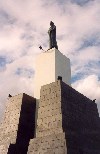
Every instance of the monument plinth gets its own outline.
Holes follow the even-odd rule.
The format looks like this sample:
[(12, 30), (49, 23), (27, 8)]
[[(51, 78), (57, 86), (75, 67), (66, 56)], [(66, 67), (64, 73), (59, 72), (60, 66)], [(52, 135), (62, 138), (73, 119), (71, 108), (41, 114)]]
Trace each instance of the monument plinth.
[(53, 82), (57, 81), (58, 76), (61, 76), (63, 81), (67, 84), (70, 85), (71, 85), (71, 72), (70, 63), (70, 59), (68, 58), (64, 55), (57, 49), (55, 48), (51, 48), (53, 49), (49, 49), (49, 50), (38, 55), (36, 61), (36, 71), (34, 83), (35, 83), (34, 93), (34, 97), (38, 98), (39, 100), (40, 96), (40, 90), (41, 86), (52, 83)]

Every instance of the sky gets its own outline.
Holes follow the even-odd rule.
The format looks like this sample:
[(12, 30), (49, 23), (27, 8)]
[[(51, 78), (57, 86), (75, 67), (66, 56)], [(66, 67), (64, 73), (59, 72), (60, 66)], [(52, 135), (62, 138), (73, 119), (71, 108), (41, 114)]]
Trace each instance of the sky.
[(5, 105), (9, 94), (14, 95), (21, 93), (26, 93), (33, 96), (34, 92), (34, 87), (35, 65), (35, 60), (37, 55), (42, 52), (39, 48), (40, 44), (46, 51), (49, 47), (48, 43), (49, 39), (47, 31), (48, 31), (50, 21), (53, 21), (55, 23), (57, 30), (57, 42), (59, 51), (61, 52), (69, 58), (70, 58), (71, 64), (72, 87), (92, 100), (95, 99), (100, 113), (100, 51), (100, 0), (48, 0), (50, 1), (44, 0), (0, 0), (0, 117), (1, 119), (4, 112)]

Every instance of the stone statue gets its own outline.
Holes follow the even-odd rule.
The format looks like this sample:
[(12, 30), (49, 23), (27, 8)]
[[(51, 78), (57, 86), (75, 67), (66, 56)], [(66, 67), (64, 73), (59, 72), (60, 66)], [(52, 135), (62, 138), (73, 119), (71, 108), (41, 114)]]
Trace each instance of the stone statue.
[(49, 37), (49, 49), (51, 49), (55, 47), (57, 50), (58, 48), (56, 38), (56, 27), (52, 21), (50, 23), (50, 27), (48, 31)]

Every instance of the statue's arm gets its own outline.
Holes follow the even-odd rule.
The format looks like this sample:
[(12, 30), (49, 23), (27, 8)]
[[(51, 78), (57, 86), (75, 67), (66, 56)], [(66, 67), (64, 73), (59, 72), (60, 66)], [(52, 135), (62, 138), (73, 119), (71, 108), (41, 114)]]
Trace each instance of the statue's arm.
[(48, 34), (50, 34), (50, 30), (48, 30)]
[(51, 26), (48, 31), (48, 34), (50, 34), (52, 30)]
[(52, 26), (54, 27), (50, 27), (48, 31), (49, 35), (53, 30), (56, 30), (56, 26)]

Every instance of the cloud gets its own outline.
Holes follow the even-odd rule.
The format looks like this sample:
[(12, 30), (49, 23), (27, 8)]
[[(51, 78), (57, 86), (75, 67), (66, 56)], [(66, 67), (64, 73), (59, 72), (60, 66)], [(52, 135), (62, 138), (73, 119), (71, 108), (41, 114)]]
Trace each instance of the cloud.
[(96, 99), (96, 102), (98, 106), (100, 112), (100, 81), (98, 77), (99, 76), (93, 75), (89, 75), (91, 76), (88, 76), (82, 79), (75, 82), (75, 84), (74, 82), (72, 86), (78, 91), (86, 96), (92, 100)]
[[(61, 0), (49, 0), (51, 1), (43, 0), (19, 0), (15, 1), (11, 0), (4, 0), (0, 2), (0, 63), (0, 92), (1, 96), (0, 105), (1, 111), (3, 111), (4, 105), (7, 97), (10, 92), (13, 95), (23, 92), (33, 95), (34, 87), (35, 63), (35, 59), (37, 54), (41, 52), (38, 47), (42, 45), (43, 49), (46, 50), (48, 49), (48, 36), (47, 32), (49, 27), (49, 21), (53, 20), (57, 28), (57, 41), (59, 50), (68, 57), (69, 57), (71, 61), (72, 77), (72, 83), (76, 89), (81, 90), (78, 88), (80, 83), (83, 83), (83, 81), (90, 80), (89, 85), (87, 85), (91, 87), (93, 83), (96, 89), (99, 84), (99, 79), (100, 75), (99, 71), (100, 65), (100, 19), (100, 0), (67, 0), (69, 1)], [(84, 94), (87, 93), (85, 86), (82, 86), (83, 92)], [(95, 94), (98, 99), (98, 105), (99, 103), (99, 92)], [(91, 93), (87, 95), (90, 97)]]
[(99, 68), (100, 63), (99, 62), (100, 56), (100, 52), (99, 54), (100, 47), (98, 46), (95, 47), (95, 46), (91, 47), (88, 47), (84, 49), (80, 50), (74, 54), (72, 56), (73, 63), (72, 64), (72, 72), (73, 76), (75, 76), (80, 73), (86, 75), (87, 73), (87, 75), (95, 73), (97, 76), (97, 74), (100, 75)]

